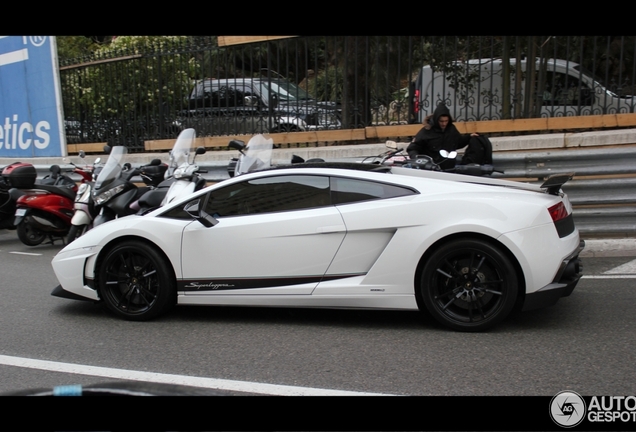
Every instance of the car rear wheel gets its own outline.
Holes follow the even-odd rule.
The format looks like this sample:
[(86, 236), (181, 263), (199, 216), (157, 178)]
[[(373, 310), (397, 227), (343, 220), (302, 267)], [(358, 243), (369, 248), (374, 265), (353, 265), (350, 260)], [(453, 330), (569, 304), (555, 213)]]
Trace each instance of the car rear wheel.
[(139, 321), (148, 320), (166, 312), (176, 304), (176, 292), (174, 276), (170, 270), (171, 265), (161, 253), (146, 243), (132, 240), (120, 244), (109, 250), (99, 266), (98, 283), (100, 294), (107, 308), (124, 319)]
[(510, 260), (501, 249), (487, 242), (474, 239), (459, 239), (442, 245), (428, 258), (423, 269), (420, 287), (422, 300), (429, 313), (440, 323), (455, 330), (464, 331), (482, 331), (490, 328), (508, 316), (514, 307), (518, 294), (518, 283), (516, 271)]

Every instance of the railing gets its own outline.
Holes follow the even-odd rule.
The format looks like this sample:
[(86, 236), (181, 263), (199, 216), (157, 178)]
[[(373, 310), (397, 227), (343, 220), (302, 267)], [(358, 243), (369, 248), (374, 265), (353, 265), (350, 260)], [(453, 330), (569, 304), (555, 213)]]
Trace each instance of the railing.
[(497, 168), (505, 172), (498, 177), (515, 179), (540, 184), (546, 176), (556, 173), (576, 173), (575, 178), (564, 185), (563, 189), (567, 194), (573, 206), (573, 214), (576, 225), (585, 237), (636, 237), (636, 157), (636, 146), (621, 146), (614, 148), (575, 149), (525, 152), (502, 152), (493, 154), (493, 162)]
[[(514, 118), (520, 119), (632, 113), (636, 99), (631, 98), (636, 77), (636, 37), (613, 36), (609, 37), (575, 36), (542, 37), (472, 36), (446, 37), (391, 36), (314, 36), (282, 39), (219, 48), (214, 37), (176, 37), (142, 46), (126, 46), (122, 41), (120, 49), (87, 58), (67, 61), (59, 66), (68, 143), (103, 143), (127, 145), (132, 152), (143, 152), (145, 142), (174, 138), (181, 128), (195, 125), (201, 135), (213, 136), (296, 130), (315, 131), (356, 131), (367, 128), (417, 123), (440, 102), (446, 103), (457, 120), (473, 121)], [(295, 95), (307, 91), (312, 97), (289, 102), (273, 91), (287, 82)], [(425, 65), (431, 65), (431, 80), (425, 79)], [(536, 69), (526, 67), (529, 58), (536, 59)], [(502, 70), (488, 59), (503, 59)], [(480, 59), (476, 64), (462, 59)]]

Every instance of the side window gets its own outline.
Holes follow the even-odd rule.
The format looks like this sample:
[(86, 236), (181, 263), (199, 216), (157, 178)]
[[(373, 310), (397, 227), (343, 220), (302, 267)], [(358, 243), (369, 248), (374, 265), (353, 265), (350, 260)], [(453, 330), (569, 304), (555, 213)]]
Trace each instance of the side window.
[(349, 178), (331, 177), (331, 195), (334, 205), (381, 199), (386, 199), (403, 196), (414, 195), (419, 192), (406, 187), (370, 181)]
[(329, 178), (320, 176), (298, 175), (286, 175), (245, 181), (212, 191), (206, 205), (206, 212), (216, 217), (234, 216), (308, 209), (330, 205), (329, 190)]
[(593, 101), (591, 90), (583, 83), (577, 77), (557, 72), (547, 72), (545, 90), (543, 96), (543, 105), (571, 106), (586, 105), (591, 105)]

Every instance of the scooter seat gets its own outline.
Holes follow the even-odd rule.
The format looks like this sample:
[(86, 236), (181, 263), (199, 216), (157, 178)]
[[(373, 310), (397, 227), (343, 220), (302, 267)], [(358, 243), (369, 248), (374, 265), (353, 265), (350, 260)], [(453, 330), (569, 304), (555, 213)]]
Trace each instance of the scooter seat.
[(51, 185), (41, 184), (36, 184), (32, 189), (38, 189), (43, 190), (59, 195), (66, 197), (74, 201), (76, 195), (76, 191), (68, 187), (63, 187)]

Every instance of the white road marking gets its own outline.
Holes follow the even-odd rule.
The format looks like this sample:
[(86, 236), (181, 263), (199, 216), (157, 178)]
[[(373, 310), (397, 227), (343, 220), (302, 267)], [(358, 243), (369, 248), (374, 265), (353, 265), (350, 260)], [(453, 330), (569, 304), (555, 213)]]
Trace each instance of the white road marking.
[(202, 388), (243, 392), (257, 394), (288, 396), (389, 396), (387, 394), (334, 390), (258, 383), (189, 376), (157, 373), (100, 367), (16, 357), (0, 355), (0, 364), (4, 365), (57, 372), (94, 376), (113, 379), (180, 385)]
[(597, 275), (585, 275), (581, 278), (588, 279), (632, 279), (636, 278), (636, 260), (634, 260), (629, 262), (611, 269), (601, 274)]
[(39, 253), (33, 253), (21, 252), (13, 251), (8, 253), (14, 254), (25, 255), (36, 256), (40, 256), (43, 254)]
[(636, 260), (634, 260), (614, 268), (603, 273), (606, 274), (627, 274), (636, 275)]

